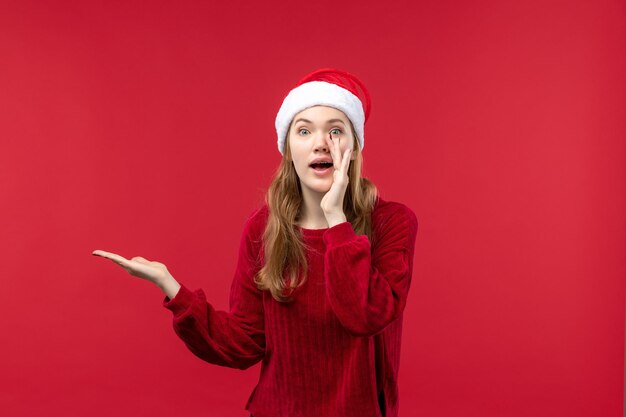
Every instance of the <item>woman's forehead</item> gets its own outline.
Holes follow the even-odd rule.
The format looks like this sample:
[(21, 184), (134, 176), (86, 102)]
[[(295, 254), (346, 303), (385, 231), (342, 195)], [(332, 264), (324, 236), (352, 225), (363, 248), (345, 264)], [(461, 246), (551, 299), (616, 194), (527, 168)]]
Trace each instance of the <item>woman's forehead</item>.
[(294, 116), (294, 122), (300, 119), (305, 119), (309, 121), (314, 123), (325, 122), (331, 119), (339, 119), (347, 123), (348, 119), (344, 113), (340, 110), (329, 106), (318, 105), (316, 106), (310, 107), (301, 111)]

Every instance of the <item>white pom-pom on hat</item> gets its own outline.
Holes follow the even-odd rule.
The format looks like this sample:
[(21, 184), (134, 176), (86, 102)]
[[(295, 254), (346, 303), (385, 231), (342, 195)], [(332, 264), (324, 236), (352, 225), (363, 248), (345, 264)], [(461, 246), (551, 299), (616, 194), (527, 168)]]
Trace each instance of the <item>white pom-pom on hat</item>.
[(361, 150), (364, 148), (364, 126), (370, 113), (371, 105), (369, 93), (361, 81), (355, 76), (347, 72), (330, 68), (322, 68), (307, 75), (297, 83), (295, 88), (291, 90), (285, 98), (278, 112), (275, 122), (278, 149), (283, 154), (288, 129), (295, 115), (304, 109), (318, 105), (323, 105), (335, 108), (342, 111), (350, 120), (355, 130)]

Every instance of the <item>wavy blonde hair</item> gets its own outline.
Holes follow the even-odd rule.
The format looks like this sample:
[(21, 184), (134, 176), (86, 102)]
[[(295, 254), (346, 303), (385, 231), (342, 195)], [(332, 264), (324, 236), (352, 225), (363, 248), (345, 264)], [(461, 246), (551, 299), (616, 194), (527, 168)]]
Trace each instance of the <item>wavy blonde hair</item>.
[[(303, 200), (300, 181), (292, 161), (289, 144), (290, 126), (281, 162), (265, 195), (265, 201), (269, 209), (269, 215), (263, 237), (263, 247), (265, 258), (264, 265), (255, 276), (254, 280), (260, 290), (269, 290), (273, 298), (280, 302), (291, 302), (294, 290), (306, 282), (308, 267), (306, 257), (306, 246), (299, 231), (295, 226), (300, 219)], [(351, 126), (354, 138), (354, 151), (355, 159), (351, 161), (348, 170), (349, 182), (344, 199), (343, 209), (347, 219), (352, 225), (356, 235), (366, 234), (372, 243), (371, 213), (378, 197), (378, 190), (370, 180), (361, 176), (363, 162), (362, 155), (353, 126)]]

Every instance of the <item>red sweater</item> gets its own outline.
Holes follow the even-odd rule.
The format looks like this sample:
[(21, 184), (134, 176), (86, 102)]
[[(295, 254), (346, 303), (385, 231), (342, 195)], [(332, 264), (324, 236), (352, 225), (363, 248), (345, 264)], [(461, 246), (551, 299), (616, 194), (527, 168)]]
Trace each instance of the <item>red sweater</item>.
[(162, 305), (172, 311), (174, 330), (192, 352), (203, 360), (216, 365), (245, 369), (262, 360), (260, 379), (244, 407), (256, 417), (381, 417), (381, 407), (387, 417), (398, 417), (398, 377), (403, 313), (411, 280), (417, 225), (416, 216), (407, 206), (379, 198), (372, 213), (373, 248), (366, 235), (357, 235), (348, 221), (326, 229), (307, 229), (298, 227), (307, 246), (308, 276), (306, 283), (294, 292), (294, 302), (280, 303), (273, 299), (268, 291), (258, 291), (252, 279), (263, 263), (262, 236), (268, 215), (267, 204), (255, 210), (246, 221), (241, 239), (237, 265), (230, 293), (230, 312), (218, 311), (208, 302), (202, 289), (192, 291), (183, 285), (173, 299), (165, 298)]

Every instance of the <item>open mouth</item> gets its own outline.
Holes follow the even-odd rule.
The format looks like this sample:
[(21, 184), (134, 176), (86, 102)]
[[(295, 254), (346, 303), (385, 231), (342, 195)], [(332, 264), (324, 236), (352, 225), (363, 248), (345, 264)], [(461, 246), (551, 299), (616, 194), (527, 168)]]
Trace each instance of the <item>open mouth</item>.
[(314, 163), (310, 165), (313, 169), (317, 169), (322, 170), (333, 166), (332, 162), (321, 162), (317, 163)]
[(331, 171), (332, 166), (333, 168), (333, 163), (331, 162), (321, 162), (319, 163), (314, 163), (310, 165), (314, 172), (318, 174), (325, 174)]

